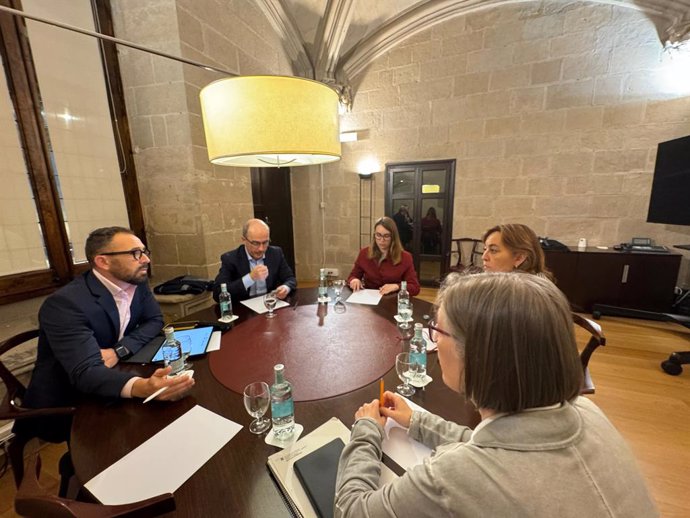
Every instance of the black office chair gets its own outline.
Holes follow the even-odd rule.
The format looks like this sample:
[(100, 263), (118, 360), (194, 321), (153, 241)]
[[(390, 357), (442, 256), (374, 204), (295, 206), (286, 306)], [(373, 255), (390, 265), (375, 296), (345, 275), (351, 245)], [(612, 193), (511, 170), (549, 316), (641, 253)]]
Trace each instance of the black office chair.
[(174, 497), (171, 493), (164, 494), (134, 503), (119, 505), (107, 505), (84, 502), (54, 496), (45, 490), (38, 481), (41, 469), (41, 463), (40, 456), (34, 455), (29, 462), (29, 466), (15, 497), (15, 511), (21, 516), (31, 518), (42, 518), (46, 517), (63, 518), (136, 518), (153, 517), (174, 511), (176, 507)]
[[(618, 316), (676, 323), (690, 329), (690, 316), (672, 313), (664, 313), (618, 307), (600, 304), (593, 305), (593, 315), (596, 320), (604, 315)], [(690, 351), (678, 351), (670, 354), (669, 358), (661, 362), (660, 366), (665, 373), (672, 375), (680, 375), (683, 370), (682, 365), (686, 364), (690, 364)], [(677, 301), (674, 306), (678, 303)]]
[[(74, 407), (58, 408), (48, 408), (32, 409), (23, 407), (22, 402), (26, 389), (16, 376), (0, 361), (0, 376), (6, 388), (7, 392), (0, 405), (0, 419), (13, 420), (17, 421), (28, 418), (55, 416), (68, 416), (76, 412)], [(21, 484), (24, 472), (24, 450), (27, 443), (37, 436), (29, 433), (15, 432), (8, 445), (8, 452), (9, 460), (13, 470), (16, 487)], [(39, 332), (36, 328), (13, 336), (0, 343), (0, 357), (12, 349), (38, 337)], [(61, 461), (61, 466), (68, 464), (70, 459), (67, 457)]]

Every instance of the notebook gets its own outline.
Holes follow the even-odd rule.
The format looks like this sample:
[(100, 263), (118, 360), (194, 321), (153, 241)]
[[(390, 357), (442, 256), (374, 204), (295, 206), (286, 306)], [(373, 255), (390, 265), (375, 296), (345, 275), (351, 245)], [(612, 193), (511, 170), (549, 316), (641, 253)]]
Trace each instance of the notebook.
[(333, 518), (333, 504), (335, 497), (335, 491), (338, 463), (345, 444), (340, 438), (336, 438), (314, 451), (301, 458), (294, 463), (294, 468), (298, 478), (318, 516), (322, 518)]
[[(293, 445), (268, 457), (268, 467), (281, 492), (286, 504), (294, 516), (301, 518), (319, 518), (319, 514), (302, 485), (294, 468), (294, 464), (300, 459), (328, 444), (335, 439), (340, 439), (343, 444), (349, 442), (350, 430), (338, 419), (333, 417), (310, 433), (300, 439)], [(386, 465), (382, 463), (381, 470), (380, 487), (394, 479), (398, 476)], [(329, 496), (332, 508), (335, 486), (335, 478), (333, 484), (333, 493)], [(339, 454), (334, 463), (334, 469), (337, 469)]]

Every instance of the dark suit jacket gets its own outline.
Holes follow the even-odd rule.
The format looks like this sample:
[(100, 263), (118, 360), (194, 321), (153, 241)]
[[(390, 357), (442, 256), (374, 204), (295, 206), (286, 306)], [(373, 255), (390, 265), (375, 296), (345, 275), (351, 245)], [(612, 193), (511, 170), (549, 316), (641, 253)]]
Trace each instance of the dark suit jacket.
[(119, 316), (115, 302), (109, 291), (89, 270), (46, 299), (39, 311), (39, 321), (40, 331), (36, 364), (24, 400), (26, 407), (46, 407), (71, 406), (79, 393), (93, 394), (108, 397), (118, 397), (124, 385), (134, 374), (108, 368), (103, 364), (100, 348), (112, 348), (118, 343), (122, 344), (134, 354), (160, 332), (163, 322), (160, 306), (146, 284), (137, 286), (130, 308), (131, 317), (122, 339), (118, 342), (119, 327)]
[[(221, 284), (226, 283), (233, 302), (249, 299), (249, 290), (245, 289), (241, 278), (251, 271), (244, 244), (236, 249), (225, 253), (221, 257), (221, 266), (214, 282), (214, 298), (217, 302)], [(265, 253), (264, 262), (270, 272), (266, 280), (267, 289), (272, 290), (283, 284), (288, 286), (292, 290), (296, 289), (297, 283), (292, 270), (287, 263), (281, 248), (276, 246), (269, 246)]]

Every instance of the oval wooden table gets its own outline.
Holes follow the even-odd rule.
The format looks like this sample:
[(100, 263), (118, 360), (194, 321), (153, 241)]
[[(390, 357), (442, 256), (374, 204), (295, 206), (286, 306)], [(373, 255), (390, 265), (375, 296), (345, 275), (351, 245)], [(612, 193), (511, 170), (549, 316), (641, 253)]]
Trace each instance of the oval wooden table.
[[(271, 321), (239, 304), (234, 309), (239, 318), (232, 329), (223, 334), (221, 350), (193, 361), (196, 384), (190, 396), (176, 402), (154, 402), (144, 405), (138, 400), (121, 400), (106, 405), (102, 400), (87, 400), (80, 404), (74, 418), (71, 435), (72, 456), (78, 479), (85, 482), (141, 444), (197, 404), (243, 425), (243, 429), (175, 492), (177, 511), (170, 516), (189, 517), (212, 516), (255, 517), (291, 516), (266, 465), (267, 457), (279, 450), (247, 430), (251, 419), (244, 407), (241, 391), (247, 380), (270, 379), (270, 372), (277, 358), (287, 363), (286, 375), (295, 385), (295, 420), (304, 426), (303, 436), (335, 415), (350, 427), (357, 408), (364, 402), (378, 397), (378, 379), (383, 372), (387, 389), (393, 389), (399, 382), (394, 367), (394, 354), (403, 348), (393, 318), (397, 308), (395, 295), (384, 296), (378, 306), (347, 305), (347, 313), (335, 314), (332, 303), (326, 308), (316, 305), (316, 289), (299, 289), (288, 299), (293, 307), (280, 309), (276, 318)], [(418, 390), (411, 399), (431, 411), (454, 421), (474, 426), (479, 420), (478, 413), (443, 384), (436, 356), (433, 352), (428, 359), (428, 371), (434, 380), (424, 390)], [(333, 364), (332, 368), (352, 372), (352, 380), (340, 376), (331, 386), (323, 366)], [(414, 307), (416, 322), (432, 312), (431, 304), (415, 298)], [(210, 321), (218, 318), (217, 306), (194, 314), (185, 319)], [(233, 377), (218, 382), (217, 375), (233, 359), (237, 362)], [(151, 366), (123, 366), (146, 376), (153, 370)], [(309, 353), (296, 363), (292, 360), (301, 354), (299, 343)], [(343, 353), (343, 347), (354, 346), (353, 354)], [(252, 367), (242, 371), (242, 364)], [(319, 393), (332, 397), (319, 398)], [(171, 453), (171, 466), (176, 461)]]

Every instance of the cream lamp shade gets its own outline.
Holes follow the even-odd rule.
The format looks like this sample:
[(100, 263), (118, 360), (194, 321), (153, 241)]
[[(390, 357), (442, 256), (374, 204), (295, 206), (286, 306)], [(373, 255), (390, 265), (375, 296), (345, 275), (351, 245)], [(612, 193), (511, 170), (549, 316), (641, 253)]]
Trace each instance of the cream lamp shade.
[(338, 96), (334, 90), (322, 83), (302, 78), (282, 76), (244, 76), (218, 80), (204, 87), (200, 94), (203, 121), (209, 159), (213, 163), (219, 165), (253, 167), (287, 167), (318, 164), (339, 160), (341, 156), (341, 145), (339, 139)]

